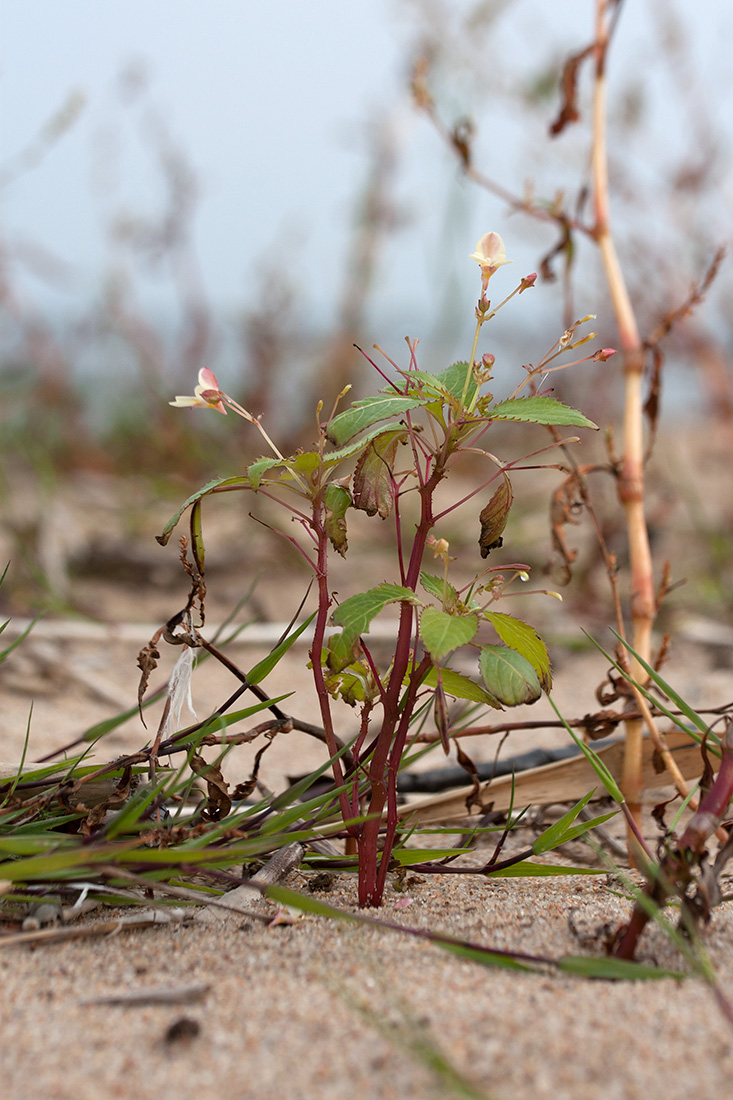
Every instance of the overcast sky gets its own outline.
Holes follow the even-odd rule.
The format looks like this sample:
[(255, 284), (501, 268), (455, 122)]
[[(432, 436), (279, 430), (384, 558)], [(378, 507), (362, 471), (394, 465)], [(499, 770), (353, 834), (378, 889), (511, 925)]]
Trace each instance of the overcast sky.
[[(332, 317), (348, 259), (349, 229), (366, 176), (370, 134), (388, 122), (399, 158), (393, 198), (399, 225), (381, 259), (377, 303), (413, 334), (454, 290), (473, 296), (476, 271), (466, 259), (480, 234), (492, 228), (503, 233), (518, 276), (532, 270), (550, 237), (509, 217), (503, 203), (465, 184), (430, 127), (411, 108), (406, 88), (409, 63), (422, 29), (443, 25), (455, 38), (455, 83), (439, 90), (446, 109), (479, 111), (481, 167), (517, 191), (532, 174), (544, 175), (544, 191), (562, 182), (563, 166), (584, 153), (586, 136), (580, 129), (545, 154), (552, 102), (532, 120), (505, 108), (512, 84), (538, 77), (541, 58), (549, 65), (586, 43), (592, 30), (592, 0), (497, 2), (492, 33), (459, 34), (462, 14), (493, 6), (457, 0), (281, 0), (276, 4), (241, 0), (3, 0), (0, 18), (0, 114), (3, 179), (0, 233), (15, 260), (13, 278), (49, 310), (69, 308), (98, 292), (109, 265), (108, 230), (120, 215), (155, 218), (166, 202), (156, 158), (163, 140), (184, 153), (196, 180), (198, 202), (192, 224), (205, 294), (225, 309), (248, 303), (265, 264), (283, 265), (315, 318)], [(693, 153), (698, 129), (694, 101), (704, 102), (713, 142), (731, 134), (730, 53), (733, 36), (733, 7), (721, 1), (698, 7), (663, 0), (627, 0), (611, 64), (612, 87), (644, 91), (651, 126), (622, 150), (650, 193), (679, 151)], [(684, 30), (685, 70), (657, 64), (660, 52), (659, 12), (676, 11)], [(78, 119), (47, 149), (37, 136), (62, 105), (80, 103)], [(730, 184), (721, 179), (719, 204), (710, 213), (710, 235), (730, 232)], [(165, 302), (165, 274), (152, 270), (144, 293)], [(39, 247), (66, 266), (37, 278)], [(615, 213), (623, 221), (623, 195)]]

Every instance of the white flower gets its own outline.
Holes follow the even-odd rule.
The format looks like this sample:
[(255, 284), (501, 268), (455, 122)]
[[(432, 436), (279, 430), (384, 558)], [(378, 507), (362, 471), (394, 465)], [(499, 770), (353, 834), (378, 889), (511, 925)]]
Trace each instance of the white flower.
[(195, 407), (214, 408), (226, 415), (226, 409), (222, 401), (222, 396), (217, 378), (213, 372), (206, 368), (202, 368), (198, 375), (198, 384), (195, 388), (193, 396), (183, 396), (179, 395), (169, 404), (175, 407)]
[(501, 266), (513, 262), (506, 259), (505, 247), (501, 236), (493, 231), (483, 235), (477, 243), (475, 252), (469, 256), (481, 266), (483, 274), (488, 268), (490, 275)]

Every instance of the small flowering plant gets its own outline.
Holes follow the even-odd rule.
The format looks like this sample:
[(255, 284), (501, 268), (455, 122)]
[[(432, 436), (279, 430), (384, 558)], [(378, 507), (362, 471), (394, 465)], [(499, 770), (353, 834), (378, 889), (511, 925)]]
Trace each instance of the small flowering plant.
[[(317, 408), (318, 438), (313, 449), (286, 457), (275, 447), (257, 418), (221, 390), (213, 372), (202, 369), (194, 395), (170, 402), (177, 407), (205, 407), (238, 414), (259, 430), (271, 453), (252, 462), (242, 477), (215, 480), (191, 496), (158, 538), (165, 545), (186, 507), (191, 509), (192, 574), (198, 584), (203, 575), (202, 499), (211, 493), (243, 491), (277, 500), (300, 528), (300, 537), (282, 533), (309, 565), (316, 581), (317, 599), (310, 662), (349, 850), (357, 852), (360, 905), (380, 905), (398, 827), (397, 777), (416, 717), (430, 713), (446, 754), (453, 745), (449, 699), (500, 709), (533, 702), (552, 685), (550, 661), (545, 643), (528, 623), (496, 607), (517, 579), (528, 579), (528, 566), (514, 562), (483, 568), (468, 585), (456, 586), (450, 575), (454, 557), (441, 529), (455, 510), (474, 507), (481, 558), (502, 547), (513, 499), (512, 470), (555, 446), (578, 441), (569, 437), (507, 462), (484, 447), (493, 423), (507, 421), (595, 429), (593, 422), (538, 387), (559, 356), (593, 339), (594, 333), (576, 338), (576, 329), (591, 318), (576, 322), (525, 375), (509, 399), (497, 402), (486, 389), (496, 365), (492, 354), (476, 359), (480, 330), (509, 300), (534, 286), (536, 275), (527, 275), (495, 309), (486, 296), (490, 279), (508, 262), (501, 236), (490, 232), (480, 239), (472, 256), (481, 268), (481, 292), (475, 313), (477, 323), (471, 356), (434, 375), (420, 370), (413, 342), (405, 370), (391, 362), (392, 376), (369, 359), (385, 383), (377, 393), (337, 411), (349, 387), (338, 396), (330, 414), (324, 418), (322, 401)], [(362, 512), (393, 523), (396, 573), (382, 583), (337, 602), (328, 576), (332, 554), (347, 555), (349, 512)], [(483, 458), (487, 473), (471, 492), (447, 506), (436, 504), (436, 490), (466, 453)], [(367, 640), (372, 621), (392, 604), (400, 610), (389, 661), (379, 663)], [(338, 730), (340, 703), (359, 710), (359, 733), (345, 758)], [(453, 654), (473, 653), (476, 671), (472, 677), (450, 666)], [(604, 349), (577, 362), (607, 359), (612, 349)], [(417, 500), (416, 516), (407, 511), (411, 500)], [(464, 767), (468, 758), (456, 748)]]

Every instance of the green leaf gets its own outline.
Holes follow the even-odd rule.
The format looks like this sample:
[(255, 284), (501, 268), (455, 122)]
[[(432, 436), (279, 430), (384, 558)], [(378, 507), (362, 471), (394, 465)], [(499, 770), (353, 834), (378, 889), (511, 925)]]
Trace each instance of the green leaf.
[[(0, 651), (0, 662), (4, 661), (13, 650), (20, 645), (31, 632), (33, 628), (43, 615), (39, 615), (34, 618), (23, 632), (10, 643), (4, 650)], [(0, 628), (0, 633), (2, 633), (11, 620), (9, 618)]]
[(326, 452), (323, 457), (323, 466), (329, 468), (361, 452), (366, 444), (386, 433), (398, 430), (404, 431), (404, 425), (397, 421), (392, 421), (385, 424), (381, 424), (370, 432), (367, 433), (359, 439), (336, 451)]
[(591, 428), (598, 431), (598, 426), (577, 410), (551, 397), (535, 395), (528, 397), (510, 399), (492, 406), (486, 414), (493, 420), (507, 420), (522, 421), (548, 425), (562, 425)]
[(543, 690), (550, 691), (552, 684), (551, 665), (546, 645), (537, 632), (528, 624), (512, 616), (497, 612), (486, 612), (485, 617), (491, 623), (502, 642), (525, 657), (536, 671)]
[(322, 458), (318, 451), (305, 451), (296, 454), (288, 459), (285, 465), (287, 469), (309, 477), (319, 468), (322, 462)]
[(586, 805), (595, 791), (590, 791), (587, 795), (563, 815), (560, 819), (545, 830), (537, 837), (532, 846), (533, 854), (538, 855), (550, 850), (569, 839), (566, 835), (578, 815)]
[(439, 661), (449, 653), (472, 640), (478, 629), (478, 616), (474, 614), (459, 616), (429, 606), (424, 608), (420, 616), (420, 635), (427, 650), (435, 661)]
[(327, 437), (336, 447), (345, 444), (359, 432), (386, 418), (403, 413), (420, 406), (422, 402), (421, 397), (397, 394), (393, 392), (382, 393), (354, 403), (349, 409), (338, 415), (330, 422), (327, 431)]
[(371, 620), (390, 603), (406, 601), (414, 605), (421, 602), (411, 589), (389, 583), (384, 583), (362, 593), (357, 594), (344, 600), (335, 610), (332, 617), (334, 623), (343, 627), (343, 633), (355, 637), (368, 632)]
[(194, 560), (200, 574), (203, 575), (205, 570), (205, 546), (203, 536), (203, 531), (201, 513), (201, 501), (199, 498), (192, 507), (190, 518), (191, 546)]
[(284, 464), (283, 460), (275, 457), (266, 456), (258, 459), (251, 463), (247, 468), (247, 473), (249, 484), (254, 491), (258, 491), (263, 476), (272, 469)]
[(624, 801), (624, 797), (615, 779), (604, 762), (592, 748), (580, 739), (572, 728), (565, 720), (548, 692), (547, 698), (553, 709), (575, 742), (586, 757), (609, 794), (620, 806)]
[(406, 601), (413, 604), (421, 603), (412, 590), (394, 584), (384, 583), (363, 593), (348, 598), (334, 611), (332, 618), (334, 624), (342, 626), (341, 634), (331, 636), (329, 640), (329, 664), (333, 672), (338, 672), (348, 666), (354, 658), (358, 639), (363, 633), (368, 633), (372, 619), (390, 603)]
[(589, 978), (609, 980), (642, 980), (671, 978), (682, 981), (687, 977), (684, 973), (618, 958), (604, 957), (565, 956), (557, 961), (556, 968), (562, 972)]
[(465, 396), (466, 403), (470, 405), (479, 387), (475, 379), (471, 365), (463, 360), (453, 364), (435, 376), (439, 384), (454, 398), (458, 401), (462, 399), (466, 382), (466, 374), (470, 375)]
[[(709, 725), (659, 674), (649, 663), (645, 661), (629, 643), (611, 627), (612, 632), (618, 640), (633, 656), (657, 686), (702, 733), (711, 736)], [(627, 680), (633, 679), (614, 661), (615, 666)], [(717, 735), (711, 734), (714, 740), (720, 743)], [(656, 703), (656, 699), (644, 692), (652, 701)], [(643, 692), (643, 687), (638, 685)], [(679, 721), (675, 717), (673, 721)]]
[(453, 609), (458, 602), (458, 595), (456, 589), (442, 577), (434, 575), (421, 571), (420, 576), (421, 583), (429, 595), (439, 600), (447, 610)]
[(392, 850), (392, 858), (402, 866), (410, 866), (421, 863), (432, 862), (457, 856), (471, 852), (472, 848), (437, 848), (415, 849), (401, 848)]
[(504, 646), (487, 646), (481, 646), (479, 662), (480, 672), (488, 690), (503, 704), (509, 707), (534, 703), (542, 696), (542, 688), (537, 674), (531, 663), (520, 653)]
[(316, 611), (311, 616), (274, 648), (266, 657), (247, 673), (247, 680), (249, 684), (255, 685), (261, 682), (279, 662), (284, 655), (315, 618)]
[(175, 735), (177, 744), (182, 745), (197, 744), (205, 734), (213, 732), (221, 732), (230, 725), (244, 720), (282, 702), (294, 693), (288, 692), (281, 695), (261, 701), (234, 712), (221, 714), (215, 713), (188, 732), (184, 730)]
[(536, 877), (550, 877), (584, 875), (595, 875), (608, 874), (605, 869), (545, 864), (536, 863), (526, 860), (498, 870), (494, 872), (489, 871), (490, 877), (503, 878)]
[(173, 531), (187, 508), (215, 490), (226, 489), (250, 488), (249, 477), (236, 476), (226, 478), (218, 478), (211, 481), (191, 495), (187, 499), (165, 526), (161, 534), (156, 537), (156, 541), (161, 545), (166, 546)]
[(408, 383), (411, 390), (419, 389), (422, 394), (426, 394), (435, 399), (442, 404), (449, 396), (449, 391), (436, 375), (420, 370), (400, 370), (400, 374)]
[[(495, 709), (503, 709), (498, 700), (472, 679), (450, 668), (441, 667), (441, 680), (444, 691), (453, 697), (487, 705)], [(431, 687), (437, 687), (437, 671), (434, 665), (429, 670), (423, 683)]]

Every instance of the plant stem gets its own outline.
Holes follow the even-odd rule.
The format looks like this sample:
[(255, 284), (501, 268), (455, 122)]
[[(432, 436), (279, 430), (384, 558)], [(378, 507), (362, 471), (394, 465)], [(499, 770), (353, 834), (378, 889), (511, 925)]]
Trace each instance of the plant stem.
[[(424, 674), (425, 659), (411, 674), (406, 705), (400, 709), (400, 699), (412, 652), (414, 609), (410, 603), (404, 601), (401, 605), (396, 647), (388, 686), (382, 700), (383, 718), (369, 766), (370, 796), (367, 819), (361, 828), (359, 839), (359, 903), (361, 907), (378, 907), (381, 903), (396, 825), (396, 804), (391, 828), (389, 820), (381, 857), (377, 851), (384, 809), (396, 795), (397, 768), (394, 763), (404, 744), (415, 695)], [(432, 501), (434, 490), (444, 476), (445, 462), (449, 448), (445, 446), (436, 459), (430, 475), (420, 486), (421, 516), (416, 530), (404, 584), (406, 588), (416, 589), (428, 536), (434, 524)]]
[[(328, 691), (323, 677), (322, 654), (325, 638), (325, 633), (331, 601), (328, 586), (328, 540), (322, 520), (322, 504), (313, 501), (313, 529), (317, 544), (317, 567), (316, 574), (318, 590), (318, 610), (314, 626), (313, 642), (310, 653), (314, 682), (329, 754), (333, 757), (338, 753), (338, 741), (335, 734)], [(347, 791), (343, 790), (339, 794), (339, 803), (343, 819), (347, 821), (350, 816), (350, 802)], [(333, 766), (334, 779), (337, 786), (342, 787), (344, 780), (343, 771), (340, 759), (335, 759)]]

